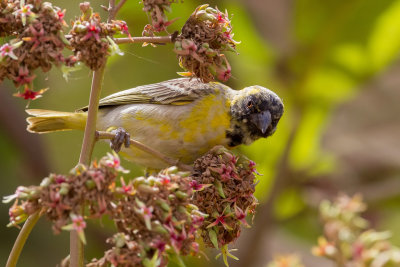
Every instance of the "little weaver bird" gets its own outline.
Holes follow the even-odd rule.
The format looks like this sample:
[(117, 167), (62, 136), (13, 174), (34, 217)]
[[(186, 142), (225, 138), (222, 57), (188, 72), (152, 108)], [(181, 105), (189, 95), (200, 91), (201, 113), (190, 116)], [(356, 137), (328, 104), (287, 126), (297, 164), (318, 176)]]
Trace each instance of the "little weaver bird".
[[(261, 86), (252, 86), (239, 90), (234, 90), (220, 83), (214, 82), (205, 84), (195, 79), (181, 78), (148, 85), (140, 86), (113, 94), (100, 100), (96, 130), (107, 131), (123, 128), (136, 140), (162, 153), (183, 163), (189, 164), (215, 146), (220, 145), (232, 147), (242, 144), (249, 144), (262, 137), (267, 137), (273, 134), (283, 113), (283, 105), (281, 99), (273, 92)], [(28, 132), (42, 133), (76, 129), (83, 130), (87, 119), (87, 106), (74, 112), (63, 112), (35, 109), (30, 109), (26, 112), (33, 116), (28, 118)], [(121, 154), (129, 160), (149, 168), (156, 169), (167, 167), (166, 163), (134, 147), (122, 148)]]

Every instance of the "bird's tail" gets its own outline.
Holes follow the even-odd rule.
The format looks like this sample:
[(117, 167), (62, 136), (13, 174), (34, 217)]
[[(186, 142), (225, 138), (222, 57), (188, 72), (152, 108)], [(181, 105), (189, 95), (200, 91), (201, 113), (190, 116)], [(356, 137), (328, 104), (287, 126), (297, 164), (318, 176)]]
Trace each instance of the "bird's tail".
[(25, 111), (34, 117), (28, 117), (26, 121), (30, 124), (26, 127), (28, 131), (34, 133), (45, 133), (49, 132), (71, 130), (76, 129), (83, 130), (85, 126), (87, 117), (87, 113), (81, 112), (76, 113), (74, 112), (63, 112), (47, 110), (37, 109), (29, 109)]

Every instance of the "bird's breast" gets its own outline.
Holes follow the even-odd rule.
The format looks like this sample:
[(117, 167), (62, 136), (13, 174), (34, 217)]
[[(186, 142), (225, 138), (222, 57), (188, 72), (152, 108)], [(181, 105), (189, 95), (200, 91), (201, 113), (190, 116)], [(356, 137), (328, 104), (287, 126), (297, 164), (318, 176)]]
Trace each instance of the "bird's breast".
[[(217, 95), (209, 95), (186, 105), (133, 104), (114, 107), (102, 110), (99, 120), (99, 129), (105, 129), (112, 127), (122, 127), (130, 133), (132, 138), (157, 150), (172, 158), (180, 160), (181, 162), (189, 164), (216, 145), (227, 145), (226, 131), (229, 129), (231, 121), (230, 114), (230, 102), (221, 94)], [(142, 165), (153, 168), (161, 168), (166, 167), (165, 164), (152, 156), (134, 148), (130, 148), (123, 151), (128, 159)]]

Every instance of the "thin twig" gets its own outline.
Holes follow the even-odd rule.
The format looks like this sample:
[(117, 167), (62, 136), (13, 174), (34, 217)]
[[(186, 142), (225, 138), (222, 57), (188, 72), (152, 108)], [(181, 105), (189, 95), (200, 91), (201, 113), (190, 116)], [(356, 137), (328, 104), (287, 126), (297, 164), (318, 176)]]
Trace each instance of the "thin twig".
[[(102, 67), (93, 73), (92, 85), (91, 90), (89, 102), (88, 113), (85, 129), (83, 142), (79, 160), (79, 163), (86, 165), (90, 164), (91, 157), (95, 142), (95, 134), (96, 128), (98, 107), (104, 74), (105, 68), (105, 63)], [(70, 232), (70, 266), (76, 267), (79, 266), (79, 267), (83, 266), (84, 259), (83, 244), (79, 238), (78, 233), (74, 230)]]
[(116, 15), (125, 3), (127, 1), (125, 0), (120, 0), (118, 4), (117, 5), (114, 10), (116, 11), (114, 11), (115, 13), (115, 17)]
[(150, 43), (160, 44), (167, 43), (171, 43), (172, 41), (172, 36), (156, 36), (152, 37), (139, 37), (117, 38), (113, 41), (118, 44), (135, 43), (145, 43), (143, 42)]
[(114, 20), (117, 14), (124, 4), (125, 4), (126, 0), (120, 0), (116, 6), (116, 0), (110, 0), (109, 3), (108, 11), (109, 13), (108, 22), (111, 22), (111, 20)]
[(83, 143), (81, 152), (79, 160), (79, 163), (86, 164), (84, 165), (89, 165), (90, 163), (91, 156), (95, 141), (95, 136), (97, 117), (98, 109), (98, 105), (100, 97), (100, 92), (102, 88), (103, 76), (104, 78), (105, 65), (93, 73), (93, 76), (91, 90), (88, 109), (88, 115), (85, 130)]
[(29, 216), (18, 235), (18, 236), (13, 246), (12, 250), (10, 254), (7, 262), (6, 267), (15, 267), (19, 258), (20, 254), (29, 235), (35, 225), (40, 217), (40, 211), (37, 211), (37, 212)]
[[(79, 163), (89, 166), (95, 142), (95, 135), (97, 119), (98, 108), (104, 75), (106, 65), (106, 61), (105, 64), (93, 73), (92, 83), (88, 109), (88, 115), (85, 128), (84, 137), (80, 154)], [(84, 246), (75, 230), (70, 231), (70, 267), (83, 267), (84, 263)], [(115, 7), (115, 0), (109, 0), (109, 9), (108, 23), (116, 16)]]
[[(169, 36), (158, 36), (150, 37), (144, 36), (136, 37), (116, 38), (114, 40), (116, 44), (138, 43), (150, 43), (159, 44), (172, 43), (175, 36), (171, 35), (167, 35)], [(73, 35), (65, 35), (66, 40), (67, 39), (71, 39)]]
[[(166, 163), (171, 166), (176, 166), (182, 170), (187, 171), (191, 171), (194, 169), (190, 166), (179, 162), (180, 161), (169, 157), (160, 152), (153, 149), (135, 140), (131, 139), (130, 140), (130, 145), (135, 147), (158, 158)], [(115, 136), (115, 134), (108, 132), (100, 131), (96, 131), (96, 139), (113, 139)]]

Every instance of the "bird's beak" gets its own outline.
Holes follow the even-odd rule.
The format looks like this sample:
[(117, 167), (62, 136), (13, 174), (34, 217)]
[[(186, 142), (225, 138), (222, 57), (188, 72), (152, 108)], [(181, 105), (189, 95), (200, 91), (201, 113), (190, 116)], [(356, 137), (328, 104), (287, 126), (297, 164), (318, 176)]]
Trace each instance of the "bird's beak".
[(255, 124), (257, 128), (261, 130), (262, 134), (264, 134), (271, 123), (271, 113), (268, 111), (263, 111), (261, 112), (256, 114), (252, 114), (250, 119), (251, 121), (251, 122)]

